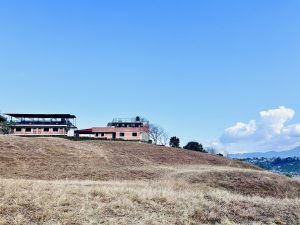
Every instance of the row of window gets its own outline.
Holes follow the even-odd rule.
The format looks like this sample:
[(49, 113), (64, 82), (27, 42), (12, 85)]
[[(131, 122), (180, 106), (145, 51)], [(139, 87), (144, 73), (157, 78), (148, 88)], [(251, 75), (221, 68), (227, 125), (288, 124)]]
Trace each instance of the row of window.
[[(25, 128), (25, 132), (32, 132), (32, 128)], [(50, 128), (43, 128), (44, 133), (45, 132), (49, 132), (50, 130)], [(53, 133), (54, 132), (58, 132), (59, 130), (59, 128), (52, 128)], [(16, 128), (16, 132), (22, 132), (22, 128)]]
[[(120, 137), (124, 137), (126, 135), (123, 133), (119, 133)], [(132, 134), (133, 137), (136, 137), (137, 135), (136, 131), (135, 133), (134, 131)]]
[[(100, 136), (98, 135), (100, 134), (101, 137), (104, 137), (105, 135), (105, 133), (97, 133), (96, 132), (96, 137)], [(139, 135), (135, 132), (133, 132), (132, 135), (133, 137), (137, 137)], [(121, 137), (124, 137), (125, 135), (125, 133), (119, 133), (120, 138)]]

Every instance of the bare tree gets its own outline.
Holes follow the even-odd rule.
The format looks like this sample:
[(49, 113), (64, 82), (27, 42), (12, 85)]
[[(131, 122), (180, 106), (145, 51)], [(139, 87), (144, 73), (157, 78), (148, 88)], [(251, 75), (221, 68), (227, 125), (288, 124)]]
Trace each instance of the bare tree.
[(218, 153), (216, 149), (212, 147), (209, 147), (206, 149), (208, 153), (213, 154), (217, 154)]
[(166, 142), (167, 144), (167, 141), (165, 141), (167, 135), (165, 131), (162, 127), (159, 126), (154, 124), (150, 124), (149, 126), (148, 133), (150, 138), (153, 142), (155, 144), (159, 144), (157, 143), (164, 144)]
[(163, 131), (163, 132), (159, 139), (160, 144), (165, 146), (168, 144), (169, 138), (169, 134), (168, 136), (167, 132)]
[(226, 149), (224, 152), (223, 150), (223, 155), (224, 157), (228, 157), (229, 153)]

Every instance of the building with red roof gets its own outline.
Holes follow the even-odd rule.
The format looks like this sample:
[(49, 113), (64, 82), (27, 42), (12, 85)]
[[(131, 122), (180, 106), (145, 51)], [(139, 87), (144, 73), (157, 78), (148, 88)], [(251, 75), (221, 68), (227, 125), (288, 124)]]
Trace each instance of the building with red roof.
[(148, 131), (149, 127), (149, 122), (141, 117), (137, 116), (138, 117), (127, 119), (113, 119), (113, 122), (108, 123), (106, 127), (94, 127), (86, 129), (78, 130), (75, 131), (75, 135), (78, 137), (89, 137), (106, 139), (110, 140), (117, 139), (122, 140), (141, 141), (145, 142), (149, 141)]

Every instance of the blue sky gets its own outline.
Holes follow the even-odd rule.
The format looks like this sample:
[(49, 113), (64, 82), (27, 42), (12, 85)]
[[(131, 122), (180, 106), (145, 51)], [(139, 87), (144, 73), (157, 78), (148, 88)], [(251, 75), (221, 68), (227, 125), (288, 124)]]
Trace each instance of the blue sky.
[(162, 125), (170, 135), (180, 136), (183, 144), (190, 140), (196, 140), (207, 145), (213, 142), (227, 151), (262, 151), (277, 148), (285, 149), (298, 144), (297, 138), (288, 144), (272, 142), (267, 145), (256, 145), (257, 139), (237, 140), (228, 147), (228, 140), (224, 141), (227, 129), (241, 122), (247, 125), (249, 121), (254, 120), (259, 123), (261, 111), (266, 111), (284, 106), (296, 112), (284, 122), (286, 126), (297, 124), (300, 120), (299, 114), (300, 54), (300, 2), (296, 0), (281, 1), (277, 0), (179, 1), (66, 1), (29, 1), (2, 0), (0, 4), (0, 73), (2, 94), (0, 108), (3, 112), (42, 112), (73, 113), (78, 115), (78, 127), (103, 126), (114, 117), (131, 117), (140, 114), (153, 122)]

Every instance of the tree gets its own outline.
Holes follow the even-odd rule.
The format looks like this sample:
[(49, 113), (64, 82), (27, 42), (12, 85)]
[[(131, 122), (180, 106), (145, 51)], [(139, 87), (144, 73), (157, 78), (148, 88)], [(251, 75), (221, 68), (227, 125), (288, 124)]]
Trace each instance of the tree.
[(0, 123), (3, 122), (7, 121), (6, 120), (6, 118), (0, 114)]
[(227, 155), (229, 155), (228, 151), (224, 150), (226, 151), (223, 151), (222, 155), (225, 157), (230, 157)]
[(163, 132), (159, 139), (159, 143), (162, 145), (166, 146), (168, 144), (169, 136), (164, 130)]
[(0, 115), (0, 133), (5, 134), (9, 134), (10, 130), (10, 127), (11, 123), (7, 122), (5, 117), (4, 117)]
[(177, 148), (181, 147), (180, 146), (180, 139), (178, 137), (174, 136), (172, 138), (171, 136), (169, 143), (170, 147)]
[(191, 141), (193, 142), (188, 142), (188, 143), (185, 147), (184, 145), (184, 149), (195, 151), (197, 151), (207, 153), (203, 147), (202, 144), (198, 143), (199, 142)]
[(159, 144), (157, 143), (163, 144), (164, 144), (164, 143), (166, 139), (167, 135), (164, 129), (160, 126), (154, 124), (150, 124), (149, 126), (148, 133), (149, 137), (153, 142), (155, 144)]
[(10, 130), (10, 127), (8, 122), (4, 121), (5, 122), (0, 122), (0, 135), (1, 133), (4, 134), (9, 134)]
[(217, 154), (217, 150), (216, 149), (212, 147), (209, 147), (205, 150), (209, 153), (212, 154)]

